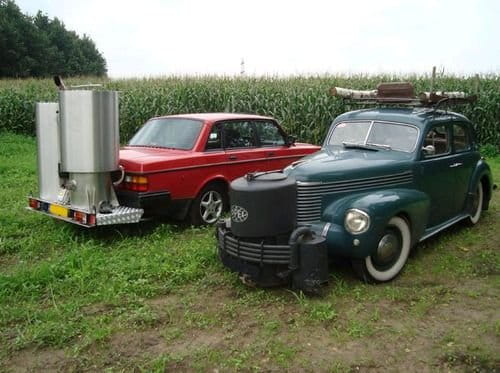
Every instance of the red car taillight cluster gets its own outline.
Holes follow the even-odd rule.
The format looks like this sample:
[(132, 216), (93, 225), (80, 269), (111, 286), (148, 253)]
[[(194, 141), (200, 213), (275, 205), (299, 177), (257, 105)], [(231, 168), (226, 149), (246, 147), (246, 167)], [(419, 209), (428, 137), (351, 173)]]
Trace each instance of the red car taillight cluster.
[(141, 192), (144, 192), (148, 190), (148, 178), (145, 176), (140, 176), (126, 175), (124, 180), (123, 183), (124, 188), (129, 190)]

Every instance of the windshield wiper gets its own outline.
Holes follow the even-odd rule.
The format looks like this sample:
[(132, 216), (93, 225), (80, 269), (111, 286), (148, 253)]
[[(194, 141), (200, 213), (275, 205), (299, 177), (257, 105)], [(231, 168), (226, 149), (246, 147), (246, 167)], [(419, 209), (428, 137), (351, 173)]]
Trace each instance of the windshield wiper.
[(144, 144), (138, 145), (139, 144), (135, 144), (133, 145), (129, 144), (126, 146), (133, 147), (140, 147), (153, 148), (164, 149), (168, 149), (177, 150), (177, 148), (169, 147), (159, 145), (147, 144), (149, 145)]
[(391, 146), (385, 144), (371, 143), (360, 143), (342, 142), (343, 146), (347, 148), (356, 148), (369, 150), (378, 151), (377, 147), (378, 148), (379, 148), (387, 150), (392, 150)]
[(377, 148), (367, 144), (363, 143), (356, 143), (346, 142), (342, 142), (342, 145), (346, 148), (350, 148), (361, 149), (365, 150), (378, 151), (378, 149)]
[(372, 143), (368, 143), (365, 145), (368, 145), (381, 148), (388, 150), (392, 150), (391, 146), (384, 144)]

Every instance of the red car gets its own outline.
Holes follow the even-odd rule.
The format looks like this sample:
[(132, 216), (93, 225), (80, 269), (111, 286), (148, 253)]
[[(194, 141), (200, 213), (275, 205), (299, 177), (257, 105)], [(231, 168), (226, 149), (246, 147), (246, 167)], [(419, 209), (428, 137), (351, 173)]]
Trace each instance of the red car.
[(145, 216), (158, 215), (166, 215), (181, 219), (187, 218), (195, 225), (215, 223), (228, 206), (228, 185), (234, 179), (251, 172), (281, 169), (299, 158), (319, 150), (319, 146), (296, 142), (292, 136), (288, 136), (273, 118), (255, 115), (224, 113), (206, 113), (165, 116), (151, 119), (137, 132), (128, 145), (120, 150), (120, 165), (125, 169), (125, 178), (116, 190), (120, 205), (144, 208)]

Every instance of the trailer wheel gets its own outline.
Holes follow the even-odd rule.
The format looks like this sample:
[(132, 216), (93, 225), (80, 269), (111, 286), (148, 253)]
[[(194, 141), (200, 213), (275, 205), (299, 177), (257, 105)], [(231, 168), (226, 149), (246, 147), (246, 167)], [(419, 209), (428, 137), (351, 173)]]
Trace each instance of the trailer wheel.
[(198, 195), (192, 202), (189, 214), (190, 223), (195, 226), (206, 225), (210, 225), (216, 223), (222, 215), (225, 210), (227, 210), (228, 202), (227, 192), (224, 187), (219, 184), (213, 183), (204, 187)]
[(353, 260), (353, 267), (358, 276), (367, 283), (380, 283), (390, 281), (399, 275), (407, 261), (410, 252), (411, 242), (411, 234), (409, 226), (406, 220), (397, 216), (390, 219), (381, 238), (380, 239), (375, 253), (363, 259)]

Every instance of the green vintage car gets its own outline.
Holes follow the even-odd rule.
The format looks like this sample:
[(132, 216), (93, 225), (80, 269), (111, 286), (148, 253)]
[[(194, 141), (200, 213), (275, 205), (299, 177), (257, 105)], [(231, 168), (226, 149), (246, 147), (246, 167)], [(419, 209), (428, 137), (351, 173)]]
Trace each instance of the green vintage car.
[(490, 168), (480, 155), (471, 122), (461, 114), (426, 106), (420, 107), (387, 107), (358, 110), (339, 115), (332, 123), (321, 150), (296, 162), (280, 172), (252, 174), (234, 181), (231, 187), (231, 218), (219, 223), (217, 229), (219, 255), (224, 265), (239, 273), (244, 281), (265, 286), (292, 282), (297, 288), (312, 289), (328, 279), (328, 259), (337, 255), (350, 258), (356, 273), (366, 282), (384, 282), (392, 280), (402, 271), (412, 248), (425, 239), (462, 220), (476, 225), (483, 210), (487, 210), (493, 186)]

